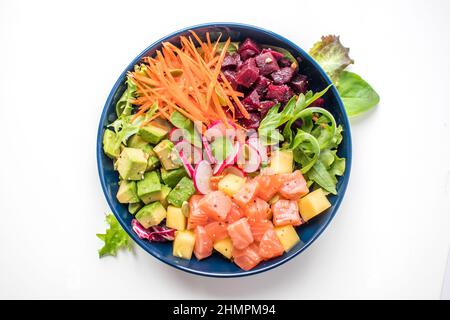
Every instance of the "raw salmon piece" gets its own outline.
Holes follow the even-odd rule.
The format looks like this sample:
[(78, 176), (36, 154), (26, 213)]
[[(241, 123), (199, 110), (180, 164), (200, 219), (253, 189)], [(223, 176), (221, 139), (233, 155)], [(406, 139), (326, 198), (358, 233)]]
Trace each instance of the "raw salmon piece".
[(270, 207), (268, 203), (263, 200), (259, 198), (256, 198), (248, 204), (245, 208), (245, 211), (249, 221), (255, 221), (259, 220), (268, 219), (268, 218), (270, 214)]
[(230, 198), (226, 194), (221, 191), (214, 191), (203, 197), (199, 204), (200, 209), (204, 211), (212, 219), (218, 221), (224, 221), (231, 209), (231, 205), (232, 203)]
[(189, 203), (189, 207), (190, 211), (188, 221), (187, 229), (190, 230), (194, 230), (198, 225), (203, 226), (207, 223), (208, 219), (208, 215), (203, 211), (201, 210), (199, 206), (199, 201), (204, 197), (200, 195), (194, 195), (190, 198)]
[(234, 248), (240, 249), (244, 249), (246, 247), (254, 241), (250, 226), (246, 218), (243, 218), (229, 225), (227, 229), (229, 235), (232, 241)]
[(257, 194), (258, 197), (266, 201), (268, 201), (274, 197), (278, 192), (283, 183), (283, 181), (280, 176), (281, 175), (261, 175), (256, 178), (258, 182), (259, 186)]
[(208, 257), (212, 254), (213, 246), (213, 240), (208, 234), (204, 226), (197, 226), (195, 229), (195, 238), (194, 253), (197, 259), (201, 260)]
[(272, 229), (268, 229), (263, 236), (259, 244), (259, 255), (265, 260), (273, 258), (280, 256), (284, 253), (284, 248), (275, 232), (273, 228)]
[(209, 236), (213, 241), (214, 242), (222, 240), (228, 237), (227, 226), (225, 222), (219, 222), (215, 221), (217, 222), (212, 222), (206, 225), (205, 228), (206, 231)]
[(247, 271), (250, 270), (256, 266), (262, 261), (262, 257), (259, 254), (259, 247), (254, 244), (252, 244), (245, 248), (246, 249), (241, 250), (234, 248), (233, 251), (233, 259), (236, 264), (242, 269)]
[(272, 229), (274, 228), (273, 223), (269, 220), (259, 220), (255, 221), (249, 222), (252, 233), (254, 240), (254, 241), (259, 242), (262, 238), (268, 229)]
[(256, 180), (253, 180), (246, 182), (242, 188), (236, 193), (233, 195), (233, 199), (235, 203), (242, 207), (246, 205), (251, 201), (253, 200), (257, 192), (258, 186), (259, 186), (257, 181)]
[(238, 220), (245, 216), (242, 210), (239, 206), (234, 203), (232, 203), (232, 206), (230, 211), (227, 217), (226, 222), (229, 224), (233, 223)]
[(287, 199), (294, 200), (298, 200), (309, 192), (306, 181), (300, 171), (296, 170), (291, 174), (286, 174), (282, 177), (284, 181), (282, 185), (279, 190), (279, 194), (283, 197)]
[(272, 206), (273, 218), (273, 222), (275, 226), (281, 226), (290, 225), (297, 226), (302, 224), (302, 220), (300, 216), (297, 201), (280, 199)]

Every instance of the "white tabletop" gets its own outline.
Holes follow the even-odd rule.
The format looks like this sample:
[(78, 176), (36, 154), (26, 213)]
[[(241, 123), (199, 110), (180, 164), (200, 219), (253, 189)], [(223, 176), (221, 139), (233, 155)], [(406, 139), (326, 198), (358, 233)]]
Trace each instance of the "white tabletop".
[[(176, 5), (163, 1), (72, 1), (4, 1), (0, 1), (0, 136), (3, 150), (0, 157), (0, 298), (177, 298), (204, 299), (285, 298), (294, 299), (327, 298), (440, 298), (450, 241), (450, 105), (449, 100), (450, 44), (448, 40), (450, 5), (449, 1), (355, 1), (307, 1), (257, 2), (228, 0), (224, 3), (207, 1), (183, 1)], [(323, 235), (305, 252), (290, 262), (272, 271), (242, 279), (211, 279), (183, 273), (161, 263), (136, 246), (134, 253), (121, 252), (117, 258), (98, 259), (97, 250), (102, 244), (94, 235), (105, 230), (104, 215), (109, 209), (102, 193), (97, 174), (95, 151), (97, 125), (106, 97), (117, 78), (129, 61), (148, 45), (168, 33), (186, 26), (209, 21), (230, 21), (248, 23), (267, 28), (285, 36), (307, 49), (323, 34), (338, 33), (357, 64), (352, 68), (372, 84), (380, 94), (382, 102), (376, 110), (352, 123), (353, 145), (353, 168), (346, 196), (336, 217)]]

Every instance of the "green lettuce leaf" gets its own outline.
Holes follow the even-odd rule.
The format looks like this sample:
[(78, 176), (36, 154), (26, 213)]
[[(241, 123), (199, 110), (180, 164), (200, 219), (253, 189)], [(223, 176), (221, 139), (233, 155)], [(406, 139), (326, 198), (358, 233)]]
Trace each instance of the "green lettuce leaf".
[(133, 109), (133, 106), (131, 102), (132, 99), (136, 98), (136, 94), (137, 88), (135, 84), (131, 79), (130, 77), (127, 77), (126, 83), (127, 87), (125, 91), (122, 95), (118, 102), (116, 104), (116, 113), (117, 117), (124, 115), (126, 116), (131, 114)]
[(97, 236), (100, 240), (104, 241), (104, 245), (99, 251), (99, 257), (101, 258), (107, 255), (116, 256), (118, 251), (121, 249), (128, 249), (130, 252), (132, 248), (132, 240), (128, 235), (122, 228), (117, 220), (113, 214), (108, 214), (106, 217), (106, 221), (109, 226), (106, 230), (105, 234), (97, 234)]
[(361, 114), (369, 110), (378, 104), (380, 100), (380, 98), (376, 91), (364, 80), (358, 75), (352, 72), (344, 71), (341, 75), (337, 84), (337, 89), (345, 106), (348, 116), (353, 117)]
[(331, 35), (323, 36), (320, 41), (314, 44), (309, 53), (322, 67), (325, 71), (330, 77), (334, 83), (338, 80), (341, 72), (348, 66), (354, 62), (349, 56), (349, 49), (344, 47), (341, 43), (339, 36)]

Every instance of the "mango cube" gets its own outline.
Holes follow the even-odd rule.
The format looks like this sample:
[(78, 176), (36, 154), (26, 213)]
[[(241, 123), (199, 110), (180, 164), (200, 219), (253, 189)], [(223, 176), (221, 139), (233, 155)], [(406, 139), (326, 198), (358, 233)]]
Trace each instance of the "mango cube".
[(173, 255), (180, 258), (189, 260), (191, 259), (194, 248), (195, 242), (195, 236), (194, 232), (190, 231), (177, 231), (175, 237), (173, 244)]
[(215, 242), (213, 248), (227, 258), (231, 260), (233, 247), (232, 242), (230, 238), (225, 238), (225, 239)]
[(218, 185), (218, 189), (222, 191), (228, 195), (231, 196), (238, 192), (243, 186), (245, 183), (245, 178), (232, 174), (227, 174), (223, 179), (219, 181)]
[(323, 212), (327, 209), (331, 207), (331, 205), (322, 189), (317, 189), (300, 199), (298, 202), (300, 214), (304, 221), (308, 221)]
[(183, 213), (181, 208), (179, 208), (172, 206), (168, 206), (167, 211), (166, 222), (166, 226), (177, 230), (182, 231), (186, 229), (186, 218)]
[(293, 171), (293, 154), (292, 150), (276, 150), (272, 155), (270, 161), (270, 168), (273, 172), (275, 174), (279, 174), (292, 173)]
[(292, 225), (285, 225), (287, 226), (279, 227), (275, 228), (275, 230), (276, 234), (285, 250), (287, 252), (298, 243), (300, 242), (300, 239), (295, 229)]

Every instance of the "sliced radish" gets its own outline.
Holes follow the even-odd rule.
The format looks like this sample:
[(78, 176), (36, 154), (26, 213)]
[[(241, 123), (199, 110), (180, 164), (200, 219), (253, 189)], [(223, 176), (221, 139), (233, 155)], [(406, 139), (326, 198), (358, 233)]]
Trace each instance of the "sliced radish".
[(250, 173), (254, 172), (258, 170), (261, 164), (261, 158), (257, 150), (253, 147), (247, 144), (245, 147), (247, 155), (245, 163), (243, 166), (243, 171), (249, 173)]
[(216, 163), (216, 159), (214, 157), (212, 153), (211, 147), (210, 147), (209, 143), (204, 135), (202, 137), (202, 142), (205, 153), (205, 157), (207, 161), (208, 160), (210, 164), (212, 164)]
[(218, 163), (214, 166), (213, 171), (213, 175), (218, 175), (222, 173), (222, 172), (226, 167), (226, 161), (222, 161)]
[(263, 146), (259, 140), (257, 136), (253, 136), (249, 138), (248, 143), (251, 146), (257, 150), (261, 158), (262, 163), (266, 163), (268, 162), (267, 147)]
[(180, 152), (179, 150), (179, 155), (185, 169), (189, 177), (192, 178), (194, 175), (195, 171), (187, 157), (185, 155), (183, 150), (181, 150)]
[(230, 166), (236, 163), (238, 158), (238, 156), (240, 153), (241, 148), (241, 144), (238, 142), (236, 142), (234, 146), (234, 152), (225, 160), (226, 166)]
[(220, 137), (225, 136), (233, 142), (236, 136), (236, 127), (234, 123), (230, 122), (229, 121), (231, 128), (226, 126), (222, 121), (216, 121), (206, 130), (205, 135), (208, 141), (213, 141), (217, 138)]
[(230, 166), (226, 168), (225, 168), (223, 172), (223, 174), (232, 174), (241, 177), (246, 177), (246, 173), (239, 168), (235, 166)]
[(211, 178), (213, 174), (212, 170), (211, 165), (208, 161), (204, 160), (202, 160), (197, 164), (194, 175), (194, 184), (197, 191), (202, 194), (207, 194), (211, 192), (212, 192), (212, 190), (210, 186), (210, 178)]
[(174, 127), (174, 128), (171, 129), (168, 135), (169, 140), (175, 143), (176, 143), (185, 139), (184, 129), (182, 129)]
[(182, 150), (184, 154), (189, 164), (196, 164), (200, 162), (203, 159), (202, 154), (200, 149), (194, 146), (189, 142), (185, 140), (183, 140), (175, 144), (175, 148), (178, 152), (179, 154)]

